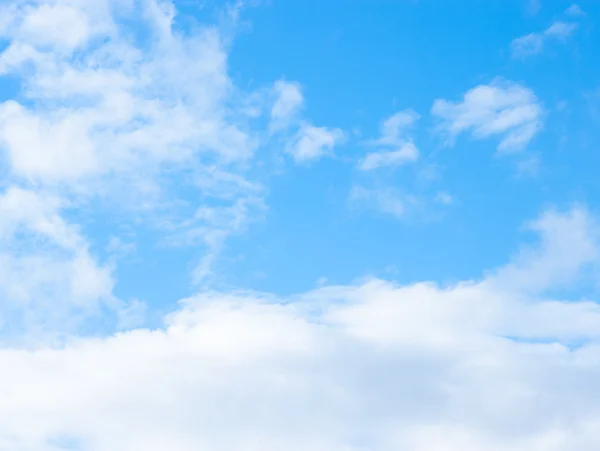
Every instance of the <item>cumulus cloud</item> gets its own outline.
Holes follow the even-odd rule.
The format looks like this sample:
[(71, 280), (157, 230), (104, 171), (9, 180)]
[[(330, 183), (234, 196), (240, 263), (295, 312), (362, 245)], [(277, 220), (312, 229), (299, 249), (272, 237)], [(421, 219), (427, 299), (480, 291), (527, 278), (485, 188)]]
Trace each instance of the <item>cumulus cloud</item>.
[(376, 151), (368, 153), (358, 164), (358, 168), (364, 171), (368, 171), (384, 167), (397, 166), (416, 161), (419, 157), (419, 152), (410, 135), (409, 130), (419, 118), (418, 114), (412, 110), (405, 110), (397, 113), (391, 116), (384, 121), (381, 126), (380, 136), (375, 140), (368, 142), (369, 145), (377, 148)]
[(474, 139), (482, 139), (492, 137), (497, 137), (501, 140), (497, 148), (501, 152), (516, 151), (524, 148), (533, 138), (542, 127), (542, 107), (534, 92), (523, 85), (503, 80), (496, 80), (490, 84), (477, 86), (468, 91), (460, 102), (455, 102), (439, 99), (434, 102), (431, 113), (440, 120), (438, 130), (447, 135), (452, 142), (461, 133), (470, 133)]
[[(76, 338), (62, 348), (29, 350), (0, 349), (0, 425), (0, 446), (6, 449), (44, 451), (66, 449), (97, 450), (276, 450), (382, 450), (395, 449), (461, 451), (467, 450), (524, 451), (594, 451), (600, 438), (600, 400), (596, 386), (600, 369), (600, 307), (595, 302), (546, 299), (542, 293), (560, 283), (569, 284), (577, 269), (591, 263), (597, 253), (597, 227), (587, 211), (579, 208), (566, 212), (547, 212), (531, 224), (540, 235), (540, 242), (481, 280), (466, 281), (449, 286), (421, 283), (401, 286), (375, 279), (351, 286), (329, 286), (287, 299), (258, 293), (203, 293), (183, 301), (180, 309), (165, 317), (165, 326), (154, 330), (139, 329), (100, 339)], [(536, 274), (529, 288), (527, 279)]]
[[(537, 33), (531, 33), (513, 40), (511, 44), (511, 49), (513, 58), (525, 58), (540, 53), (548, 41), (555, 40), (564, 40), (572, 34), (577, 29), (577, 24), (559, 21), (552, 23), (545, 31)], [(576, 13), (577, 10), (572, 7), (566, 11), (570, 14)], [(576, 7), (578, 5), (572, 5)]]

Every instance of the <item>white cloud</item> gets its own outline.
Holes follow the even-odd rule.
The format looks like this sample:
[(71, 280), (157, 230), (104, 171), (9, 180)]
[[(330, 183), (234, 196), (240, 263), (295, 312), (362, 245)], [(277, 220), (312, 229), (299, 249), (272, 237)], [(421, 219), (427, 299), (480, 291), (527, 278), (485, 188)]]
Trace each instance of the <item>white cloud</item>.
[(419, 118), (418, 114), (412, 110), (405, 110), (397, 113), (386, 119), (381, 126), (381, 130), (379, 138), (368, 143), (369, 145), (377, 147), (377, 151), (367, 154), (358, 164), (359, 169), (365, 171), (373, 170), (382, 167), (396, 166), (416, 161), (419, 157), (419, 152), (412, 139), (408, 131)]
[(344, 141), (346, 135), (341, 129), (313, 125), (309, 121), (301, 119), (300, 112), (304, 104), (304, 99), (300, 84), (296, 82), (290, 82), (283, 80), (279, 80), (274, 85), (275, 100), (270, 113), (269, 132), (272, 134), (277, 133), (282, 141), (284, 149), (293, 159), (297, 163), (305, 163), (309, 161), (317, 160), (327, 155), (331, 155), (335, 147)]
[[(202, 28), (190, 36), (171, 30), (174, 11), (164, 2), (149, 1), (127, 11), (125, 2), (113, 1), (88, 2), (63, 0), (50, 4), (35, 1), (20, 3), (8, 9), (12, 17), (11, 26), (5, 27), (4, 34), (11, 44), (0, 56), (0, 65), (6, 73), (21, 77), (28, 102), (20, 104), (11, 99), (1, 106), (2, 121), (0, 140), (10, 159), (14, 176), (45, 184), (89, 182), (90, 176), (102, 176), (107, 180), (113, 175), (146, 173), (150, 180), (161, 166), (188, 164), (198, 158), (214, 158), (223, 165), (246, 160), (254, 154), (255, 140), (244, 128), (243, 119), (227, 106), (233, 86), (227, 74), (227, 46), (215, 28)], [(150, 38), (147, 45), (139, 45), (127, 36), (128, 30), (112, 15), (125, 8), (124, 13), (141, 20), (137, 26), (148, 31)], [(70, 51), (57, 51), (57, 46)]]
[(515, 257), (512, 263), (499, 270), (490, 280), (505, 288), (510, 286), (521, 292), (528, 291), (539, 292), (549, 288), (557, 288), (570, 284), (580, 271), (582, 266), (598, 260), (599, 245), (598, 224), (585, 210), (580, 207), (572, 209), (569, 213), (559, 213), (552, 210), (548, 211), (535, 221), (528, 224), (528, 228), (538, 234), (540, 238), (540, 242), (536, 248), (523, 248), (519, 255)]
[(512, 56), (515, 58), (525, 58), (541, 52), (548, 40), (563, 40), (572, 34), (577, 29), (577, 24), (558, 21), (554, 23), (541, 33), (533, 33), (514, 39), (511, 44)]
[[(223, 239), (243, 227), (227, 228), (217, 224), (212, 230), (203, 221), (191, 225), (190, 217), (199, 205), (232, 208), (242, 204), (259, 206), (262, 193), (258, 184), (247, 179), (248, 162), (253, 160), (263, 130), (251, 124), (243, 108), (251, 97), (234, 86), (227, 73), (228, 41), (216, 27), (198, 27), (184, 32), (173, 25), (176, 12), (171, 2), (154, 0), (135, 3), (128, 0), (58, 0), (50, 2), (32, 0), (3, 5), (0, 34), (9, 44), (0, 55), (0, 72), (19, 79), (22, 90), (19, 100), (9, 100), (0, 104), (0, 143), (8, 172), (5, 184), (21, 187), (38, 195), (57, 197), (75, 209), (110, 204), (121, 213), (130, 212), (124, 219), (142, 220), (168, 234), (193, 233), (197, 242), (203, 236), (207, 259), (216, 259), (214, 236), (220, 234)], [(144, 41), (140, 43), (130, 27), (133, 21)], [(255, 214), (248, 211), (247, 218)]]
[(344, 134), (342, 130), (337, 128), (317, 127), (307, 123), (303, 123), (298, 131), (288, 144), (286, 150), (293, 158), (297, 162), (306, 162), (319, 159), (333, 151), (334, 147), (342, 142), (344, 138)]
[(381, 135), (375, 142), (376, 144), (383, 145), (395, 146), (405, 141), (405, 137), (407, 130), (409, 130), (419, 118), (418, 114), (412, 110), (407, 110), (401, 111), (391, 116), (384, 121), (381, 127)]
[(358, 167), (360, 170), (367, 171), (376, 169), (382, 167), (398, 166), (406, 163), (416, 161), (419, 155), (419, 151), (414, 144), (410, 142), (406, 142), (401, 145), (401, 147), (396, 150), (390, 151), (382, 151), (369, 153), (359, 164)]
[(60, 209), (65, 207), (60, 199), (17, 188), (11, 188), (0, 196), (0, 296), (2, 300), (0, 307), (0, 337), (12, 340), (22, 336), (24, 331), (30, 332), (25, 339), (32, 340), (58, 338), (56, 334), (70, 333), (79, 326), (88, 314), (96, 312), (101, 305), (119, 309), (124, 305), (112, 296), (113, 282), (111, 266), (99, 264), (90, 253), (88, 244), (76, 226), (67, 223), (60, 214)]
[[(153, 330), (135, 330), (102, 339), (74, 339), (64, 348), (32, 350), (0, 349), (0, 449), (54, 451), (61, 449), (108, 450), (298, 450), (380, 451), (394, 449), (461, 451), (594, 451), (600, 438), (600, 396), (597, 389), (600, 357), (600, 306), (592, 302), (546, 300), (538, 291), (554, 287), (554, 277), (568, 284), (575, 268), (591, 262), (586, 242), (597, 246), (595, 222), (584, 209), (563, 213), (549, 212), (533, 223), (542, 236), (541, 245), (480, 281), (467, 281), (443, 288), (431, 283), (398, 286), (375, 279), (353, 286), (329, 286), (289, 299), (250, 293), (205, 293), (183, 301), (181, 309), (166, 318), (166, 326)], [(523, 285), (532, 274), (536, 294)], [(559, 263), (567, 255), (568, 265)]]
[(452, 140), (462, 133), (469, 132), (474, 139), (482, 139), (496, 136), (501, 139), (497, 149), (502, 152), (522, 150), (542, 127), (542, 108), (534, 92), (522, 85), (502, 80), (497, 80), (488, 85), (480, 85), (468, 91), (461, 102), (453, 102), (441, 99), (436, 100), (432, 108), (432, 114), (440, 119), (439, 130), (447, 135)]
[(280, 130), (289, 126), (291, 121), (298, 113), (304, 104), (304, 100), (301, 87), (298, 83), (279, 80), (274, 85), (274, 90), (277, 98), (271, 110), (271, 122), (269, 127), (272, 132)]

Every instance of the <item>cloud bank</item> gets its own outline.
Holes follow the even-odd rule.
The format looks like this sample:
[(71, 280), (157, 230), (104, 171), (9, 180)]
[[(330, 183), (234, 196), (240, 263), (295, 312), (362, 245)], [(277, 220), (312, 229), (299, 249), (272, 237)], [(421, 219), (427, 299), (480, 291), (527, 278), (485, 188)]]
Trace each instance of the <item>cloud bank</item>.
[(555, 300), (544, 295), (550, 289), (567, 286), (598, 257), (597, 224), (587, 211), (578, 208), (565, 212), (548, 211), (530, 225), (540, 235), (537, 245), (524, 248), (511, 262), (477, 281), (466, 281), (447, 286), (428, 283), (400, 286), (376, 279), (349, 286), (329, 286), (288, 299), (265, 294), (204, 292), (180, 302), (182, 307), (165, 318), (165, 326), (155, 330), (139, 329), (100, 339), (74, 338), (63, 348), (30, 350), (0, 349), (0, 399), (0, 448), (18, 450), (196, 450), (277, 450), (481, 450), (594, 450), (598, 442), (600, 414), (597, 382), (600, 371), (600, 308), (595, 302)]

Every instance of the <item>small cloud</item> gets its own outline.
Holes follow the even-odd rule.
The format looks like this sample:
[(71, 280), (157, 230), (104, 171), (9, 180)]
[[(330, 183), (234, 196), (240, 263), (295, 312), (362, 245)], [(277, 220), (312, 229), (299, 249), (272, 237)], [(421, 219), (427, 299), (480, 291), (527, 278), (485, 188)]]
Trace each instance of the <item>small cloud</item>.
[(451, 143), (459, 134), (468, 133), (475, 139), (483, 139), (495, 136), (501, 138), (497, 150), (504, 152), (521, 150), (530, 142), (542, 126), (542, 108), (534, 92), (519, 84), (499, 79), (488, 85), (480, 85), (468, 91), (460, 102), (455, 102), (439, 99), (434, 102), (432, 109), (432, 114), (440, 119), (438, 130), (447, 135)]
[(331, 152), (336, 145), (343, 141), (344, 137), (342, 129), (322, 127), (317, 127), (307, 123), (304, 123), (294, 137), (291, 143), (286, 150), (293, 158), (297, 162), (305, 162), (318, 159)]
[(415, 145), (409, 141), (401, 145), (401, 147), (393, 151), (383, 151), (370, 153), (359, 163), (358, 168), (363, 171), (367, 171), (377, 169), (381, 167), (396, 166), (415, 161), (419, 158), (419, 152)]
[(542, 51), (543, 45), (543, 36), (537, 33), (530, 33), (530, 34), (514, 39), (511, 44), (512, 54), (513, 58), (519, 57), (523, 57), (533, 55), (538, 53)]
[(420, 117), (414, 110), (409, 109), (407, 110), (401, 111), (391, 116), (384, 121), (381, 127), (381, 133), (379, 138), (373, 142), (375, 145), (390, 146), (395, 146), (405, 141), (405, 133)]
[(408, 133), (408, 129), (413, 126), (420, 116), (414, 111), (409, 109), (397, 113), (389, 117), (382, 123), (379, 138), (368, 142), (369, 145), (378, 147), (380, 149), (368, 154), (358, 163), (358, 168), (363, 171), (367, 171), (377, 169), (381, 167), (396, 166), (416, 161), (419, 157), (419, 152)]
[(573, 4), (568, 8), (566, 9), (565, 14), (569, 15), (570, 16), (577, 17), (585, 15), (585, 12), (581, 9), (579, 5), (575, 4)]
[(289, 126), (290, 122), (301, 109), (304, 103), (304, 99), (300, 84), (295, 82), (290, 82), (282, 80), (275, 82), (273, 90), (277, 98), (271, 110), (271, 122), (268, 128), (273, 132), (278, 131)]
[(533, 33), (514, 39), (511, 44), (512, 54), (513, 58), (518, 58), (522, 59), (540, 53), (543, 49), (547, 41), (552, 40), (564, 40), (574, 32), (577, 27), (577, 24), (558, 21), (554, 23), (541, 33)]
[(559, 22), (555, 22), (547, 29), (543, 33), (545, 37), (551, 37), (561, 39), (563, 39), (569, 36), (574, 32), (577, 27), (577, 24), (571, 23)]

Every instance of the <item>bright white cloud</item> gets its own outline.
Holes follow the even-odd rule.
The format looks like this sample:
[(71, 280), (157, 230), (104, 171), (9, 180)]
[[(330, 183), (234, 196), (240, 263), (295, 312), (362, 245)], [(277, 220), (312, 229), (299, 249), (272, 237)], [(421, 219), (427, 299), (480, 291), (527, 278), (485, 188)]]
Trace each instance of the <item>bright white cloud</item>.
[(377, 147), (378, 150), (367, 154), (358, 164), (359, 169), (365, 171), (373, 170), (382, 167), (396, 166), (416, 161), (419, 157), (419, 152), (417, 148), (414, 144), (409, 132), (414, 123), (419, 119), (419, 115), (412, 110), (403, 110), (391, 116), (384, 121), (381, 126), (380, 136), (375, 140), (368, 142), (370, 146)]
[(286, 150), (296, 162), (306, 162), (320, 159), (326, 155), (331, 154), (336, 145), (340, 144), (344, 139), (344, 134), (342, 130), (337, 128), (318, 127), (307, 123), (303, 123), (298, 131), (288, 144)]
[[(103, 339), (76, 339), (64, 348), (39, 350), (0, 350), (0, 400), (0, 446), (7, 449), (34, 451), (83, 450), (274, 450), (330, 450), (501, 451), (594, 451), (600, 438), (600, 399), (597, 388), (600, 357), (600, 308), (597, 303), (547, 300), (540, 293), (555, 286), (554, 277), (568, 284), (575, 269), (593, 261), (587, 243), (597, 252), (596, 223), (582, 208), (564, 214), (549, 212), (533, 223), (542, 241), (512, 263), (480, 281), (467, 281), (443, 288), (429, 282), (399, 287), (376, 279), (352, 286), (328, 286), (291, 299), (281, 299), (266, 295), (205, 293), (183, 301), (181, 309), (166, 318), (166, 326), (155, 330), (134, 330)], [(533, 293), (523, 284), (533, 274)], [(584, 344), (570, 350), (569, 343)]]
[(431, 113), (440, 120), (439, 130), (447, 135), (452, 142), (461, 133), (470, 133), (474, 139), (482, 139), (494, 136), (500, 139), (498, 150), (504, 152), (521, 150), (527, 145), (541, 128), (543, 111), (541, 106), (534, 92), (522, 85), (502, 80), (497, 80), (488, 85), (480, 85), (468, 91), (460, 102), (455, 102), (439, 99), (434, 102)]
[(554, 23), (541, 33), (533, 33), (514, 39), (511, 44), (512, 56), (515, 58), (525, 58), (541, 52), (548, 40), (564, 40), (576, 30), (578, 24), (558, 21)]

